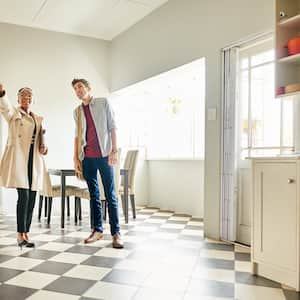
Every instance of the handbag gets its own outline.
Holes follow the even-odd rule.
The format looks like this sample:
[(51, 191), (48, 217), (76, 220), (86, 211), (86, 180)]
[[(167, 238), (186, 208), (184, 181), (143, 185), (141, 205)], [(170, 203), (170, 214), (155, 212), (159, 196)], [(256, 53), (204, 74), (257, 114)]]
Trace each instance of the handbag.
[[(77, 108), (77, 127), (78, 131), (77, 140), (77, 155), (78, 159), (82, 148), (82, 114), (80, 106), (80, 104)], [(83, 181), (85, 180), (83, 174), (82, 161), (80, 160), (79, 159), (80, 163), (79, 169), (75, 170), (75, 174), (78, 179)]]

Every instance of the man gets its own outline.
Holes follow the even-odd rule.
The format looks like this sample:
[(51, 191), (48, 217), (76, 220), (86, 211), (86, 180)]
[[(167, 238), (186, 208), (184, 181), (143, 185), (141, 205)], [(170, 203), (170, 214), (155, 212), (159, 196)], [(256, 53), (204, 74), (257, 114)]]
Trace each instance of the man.
[[(116, 128), (113, 111), (107, 99), (103, 98), (95, 98), (90, 94), (91, 90), (89, 82), (85, 79), (73, 79), (72, 85), (77, 96), (82, 103), (78, 108), (74, 110), (75, 127), (74, 158), (74, 164), (75, 170), (80, 171), (82, 166), (83, 176), (87, 183), (90, 195), (91, 215), (91, 223), (92, 231), (89, 237), (84, 240), (85, 243), (91, 243), (103, 238), (102, 216), (102, 210), (100, 198), (100, 193), (97, 175), (99, 170), (102, 181), (108, 206), (109, 219), (114, 248), (123, 248), (123, 243), (120, 236), (120, 230), (118, 210), (118, 202), (115, 191), (114, 182), (114, 177), (112, 164), (117, 163), (117, 153)], [(78, 132), (82, 131), (81, 140), (78, 140)], [(81, 128), (79, 128), (78, 122), (81, 118)], [(83, 145), (79, 150), (78, 143)]]

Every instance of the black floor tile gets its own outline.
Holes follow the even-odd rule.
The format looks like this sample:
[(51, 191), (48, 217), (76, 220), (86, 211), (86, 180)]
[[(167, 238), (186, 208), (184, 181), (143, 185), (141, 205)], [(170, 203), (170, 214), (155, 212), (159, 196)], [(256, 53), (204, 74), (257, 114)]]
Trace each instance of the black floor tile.
[(6, 300), (10, 299), (15, 300), (23, 300), (27, 298), (33, 294), (37, 290), (27, 288), (10, 285), (2, 284), (4, 285), (0, 285), (0, 299)]
[(92, 256), (80, 264), (84, 265), (88, 265), (92, 266), (101, 267), (111, 268), (113, 267), (123, 259), (115, 258), (106, 257), (96, 256)]
[(284, 295), (286, 299), (287, 300), (300, 300), (300, 293), (298, 292), (287, 290), (283, 290)]
[(219, 250), (222, 251), (234, 251), (234, 246), (232, 245), (227, 244), (211, 243), (205, 243), (204, 246), (205, 249)]
[(235, 272), (235, 281), (238, 283), (252, 285), (268, 287), (275, 288), (281, 288), (281, 284), (278, 283), (267, 279), (262, 277), (256, 276), (249, 273), (243, 272)]
[(35, 267), (30, 270), (32, 271), (58, 275), (62, 275), (68, 271), (72, 268), (76, 266), (76, 265), (71, 264), (67, 263), (54, 262), (50, 261), (44, 261), (46, 262), (42, 263)]
[(133, 271), (125, 270), (115, 270), (117, 269), (113, 270), (109, 273), (103, 278), (100, 280), (102, 281), (114, 283), (118, 284), (133, 285), (140, 286), (145, 279), (147, 275), (146, 273), (142, 273)]
[(197, 263), (200, 267), (203, 266), (208, 267), (206, 268), (224, 269), (230, 270), (234, 270), (234, 260), (215, 259), (211, 258), (200, 258), (198, 263)]
[(66, 250), (65, 252), (69, 252), (81, 254), (93, 254), (100, 250), (103, 247), (88, 247), (80, 245), (76, 245)]
[(46, 290), (56, 292), (64, 293), (76, 295), (83, 295), (90, 287), (96, 283), (96, 281), (66, 277), (61, 277), (56, 280), (44, 288), (44, 290)]
[[(2, 282), (2, 283), (22, 273), (23, 273), (23, 271), (11, 269), (5, 268), (3, 268), (1, 266), (0, 271), (0, 282)], [(0, 299), (2, 299), (1, 297), (0, 295)]]
[(235, 252), (235, 260), (240, 261), (249, 261), (251, 260), (251, 256), (250, 253), (245, 253)]
[(46, 260), (51, 258), (60, 253), (56, 251), (43, 250), (35, 249), (34, 249), (21, 255), (21, 257), (25, 257), (29, 258), (38, 259)]

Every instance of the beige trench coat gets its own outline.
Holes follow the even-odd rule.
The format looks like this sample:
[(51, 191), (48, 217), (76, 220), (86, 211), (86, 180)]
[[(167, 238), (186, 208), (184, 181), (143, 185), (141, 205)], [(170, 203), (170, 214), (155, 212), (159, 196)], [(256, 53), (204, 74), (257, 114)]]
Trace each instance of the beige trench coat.
[(36, 138), (34, 143), (33, 166), (32, 191), (43, 191), (49, 189), (49, 182), (47, 179), (47, 172), (43, 156), (39, 152), (40, 134), (43, 117), (33, 114), (35, 121), (29, 116), (19, 107), (13, 107), (5, 96), (0, 99), (0, 112), (8, 123), (8, 140), (2, 157), (0, 163), (0, 186), (10, 188), (29, 188), (28, 177), (28, 163), (30, 146), (35, 124), (36, 123)]

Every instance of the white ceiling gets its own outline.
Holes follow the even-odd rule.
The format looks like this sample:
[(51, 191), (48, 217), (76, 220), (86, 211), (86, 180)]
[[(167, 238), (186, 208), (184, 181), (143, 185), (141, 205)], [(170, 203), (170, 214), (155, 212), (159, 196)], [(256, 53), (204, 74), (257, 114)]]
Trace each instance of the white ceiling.
[(44, 29), (52, 31), (62, 32), (96, 38), (107, 40), (111, 40), (119, 34), (123, 32), (169, 0), (25, 0), (0, 0), (0, 22), (9, 23), (26, 26)]

